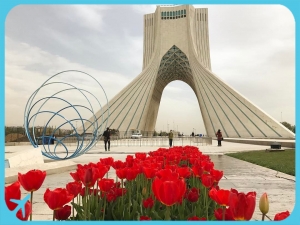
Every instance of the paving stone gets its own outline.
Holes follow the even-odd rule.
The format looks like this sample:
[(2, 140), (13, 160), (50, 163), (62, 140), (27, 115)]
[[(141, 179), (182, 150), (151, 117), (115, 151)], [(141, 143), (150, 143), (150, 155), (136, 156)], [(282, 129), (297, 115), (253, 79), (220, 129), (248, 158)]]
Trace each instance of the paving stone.
[[(224, 153), (233, 152), (239, 152), (253, 150), (265, 150), (267, 146), (252, 145), (246, 144), (223, 142), (223, 147), (216, 147), (217, 143), (214, 139), (211, 146), (198, 146), (200, 150), (205, 154), (209, 154), (211, 159), (214, 164), (216, 169), (223, 170), (224, 176), (219, 183), (220, 188), (224, 189), (228, 189), (232, 188), (236, 189), (240, 192), (246, 192), (254, 191), (257, 193), (256, 202), (256, 208), (252, 220), (261, 220), (261, 214), (258, 207), (260, 197), (264, 192), (268, 193), (268, 197), (270, 202), (270, 210), (268, 214), (272, 220), (276, 213), (288, 210), (292, 213), (295, 203), (295, 177), (243, 161), (224, 155)], [(38, 191), (34, 192), (33, 217), (34, 220), (52, 220), (52, 212), (44, 202), (43, 197), (46, 188), (55, 189), (53, 188), (64, 187), (69, 182), (73, 181), (69, 170), (64, 172), (55, 174), (47, 175), (43, 185)], [(160, 147), (152, 146), (133, 147), (117, 146), (112, 146), (110, 152), (104, 152), (103, 144), (99, 143), (94, 149), (79, 157), (72, 159), (74, 163), (86, 164), (90, 162), (98, 162), (100, 158), (112, 157), (116, 160), (125, 160), (127, 153), (132, 155), (138, 152), (147, 152), (156, 150)], [(14, 146), (5, 148), (5, 152), (18, 152), (18, 147), (22, 148), (22, 146)], [(109, 172), (109, 177), (115, 178), (115, 174), (113, 170)], [(27, 194), (26, 191), (22, 190), (23, 197)], [(46, 158), (44, 160), (52, 161)]]

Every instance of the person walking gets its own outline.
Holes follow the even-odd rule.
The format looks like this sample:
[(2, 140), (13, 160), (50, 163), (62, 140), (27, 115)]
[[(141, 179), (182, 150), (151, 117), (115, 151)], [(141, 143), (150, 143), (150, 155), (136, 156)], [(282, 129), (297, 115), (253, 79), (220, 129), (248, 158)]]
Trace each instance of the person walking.
[(170, 130), (169, 137), (169, 146), (172, 147), (173, 138), (173, 134), (172, 130)]
[(216, 135), (218, 142), (218, 146), (222, 146), (221, 143), (222, 139), (223, 141), (222, 132), (219, 130), (221, 129), (219, 129), (216, 134)]
[[(108, 148), (108, 151), (110, 151), (110, 131), (108, 126), (105, 132), (104, 130), (103, 137), (104, 137), (105, 151), (107, 151), (107, 146)], [(108, 146), (107, 145), (108, 143)]]

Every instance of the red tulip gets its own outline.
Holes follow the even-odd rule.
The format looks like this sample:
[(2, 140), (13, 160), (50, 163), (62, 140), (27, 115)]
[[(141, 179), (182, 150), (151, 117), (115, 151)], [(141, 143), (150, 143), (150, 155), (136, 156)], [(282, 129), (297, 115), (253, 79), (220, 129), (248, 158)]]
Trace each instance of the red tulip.
[(219, 170), (211, 169), (210, 172), (211, 175), (213, 176), (215, 184), (216, 183), (218, 183), (223, 176), (223, 171)]
[(187, 196), (185, 197), (189, 200), (187, 201), (193, 202), (197, 202), (199, 198), (199, 190), (197, 188), (193, 188), (191, 189), (187, 192)]
[(150, 197), (147, 199), (143, 200), (143, 206), (146, 208), (152, 208), (154, 204), (154, 200)]
[(255, 209), (256, 197), (256, 192), (250, 192), (245, 195), (244, 193), (239, 193), (237, 194), (233, 192), (231, 192), (229, 196), (229, 208), (231, 211), (232, 215), (235, 220), (250, 220), (252, 217)]
[(73, 195), (69, 193), (66, 189), (61, 188), (57, 188), (52, 191), (51, 192), (49, 188), (47, 188), (44, 194), (44, 200), (47, 204), (49, 208), (53, 210), (57, 210), (61, 208), (66, 204), (70, 202), (74, 197)]
[(179, 167), (175, 164), (176, 165), (171, 164), (167, 164), (170, 162), (166, 161), (165, 169), (168, 169), (172, 171), (172, 172), (176, 172), (174, 171)]
[(86, 165), (85, 166), (81, 166), (81, 167), (77, 169), (77, 172), (78, 176), (85, 187), (90, 187), (94, 186), (95, 183), (97, 179), (97, 176), (94, 176), (98, 169), (90, 167)]
[(214, 163), (209, 161), (202, 161), (201, 164), (202, 168), (203, 166), (204, 171), (209, 172), (213, 169), (214, 165)]
[(137, 159), (144, 160), (146, 159), (147, 155), (146, 153), (135, 153), (135, 156)]
[(8, 209), (12, 211), (13, 210), (17, 207), (17, 204), (10, 201), (12, 199), (20, 200), (21, 198), (20, 183), (21, 182), (17, 181), (12, 184), (8, 186), (5, 187), (5, 201), (8, 208)]
[(209, 192), (209, 197), (213, 200), (218, 204), (222, 206), (228, 206), (229, 202), (229, 198), (230, 192), (229, 190), (222, 190), (224, 189), (217, 190), (214, 188), (212, 188)]
[(126, 175), (126, 179), (129, 181), (134, 180), (137, 176), (139, 172), (138, 169), (134, 168), (128, 168)]
[(92, 168), (87, 168), (85, 171), (84, 175), (83, 179), (84, 178), (82, 181), (85, 186), (90, 186), (90, 185), (93, 181), (93, 172)]
[(126, 177), (128, 168), (126, 166), (125, 168), (117, 169), (116, 171), (116, 175), (117, 175), (119, 179), (125, 179)]
[(125, 159), (127, 167), (132, 167), (133, 165), (134, 159), (132, 155), (127, 155), (126, 160)]
[[(223, 219), (223, 210), (222, 208), (219, 208), (215, 210), (214, 213), (216, 219), (220, 221), (224, 220)], [(225, 217), (224, 219), (227, 221), (234, 220), (234, 219), (231, 212), (229, 208), (226, 208), (225, 211)]]
[(289, 217), (290, 214), (289, 211), (284, 211), (286, 212), (281, 212), (276, 214), (274, 217), (274, 221), (278, 221), (286, 219), (288, 217)]
[(204, 217), (200, 218), (196, 216), (194, 216), (189, 218), (186, 220), (191, 221), (205, 221), (208, 220)]
[(192, 168), (192, 170), (194, 174), (194, 176), (199, 177), (201, 177), (204, 171), (204, 169), (199, 165), (195, 164)]
[(81, 182), (79, 181), (81, 181), (78, 175), (77, 171), (73, 173), (71, 172), (70, 174), (74, 180), (75, 181)]
[(116, 193), (115, 193), (111, 191), (109, 192), (107, 192), (106, 195), (106, 200), (109, 202), (113, 202), (117, 197)]
[(151, 220), (152, 220), (150, 217), (146, 216), (140, 216), (140, 221)]
[(108, 158), (102, 158), (101, 157), (100, 162), (105, 165), (112, 166), (112, 165), (114, 161), (115, 160), (111, 157), (106, 157)]
[(79, 194), (82, 188), (82, 183), (75, 181), (73, 182), (69, 182), (66, 186), (67, 191), (71, 194), (73, 194), (74, 198)]
[(173, 173), (171, 169), (162, 169), (160, 170), (156, 173), (156, 176), (160, 179), (173, 177), (175, 179), (179, 178), (179, 174), (174, 172)]
[(99, 187), (101, 191), (106, 192), (108, 192), (114, 185), (114, 179), (108, 179), (104, 178), (100, 180), (98, 184)]
[(55, 215), (55, 219), (60, 220), (67, 220), (71, 214), (71, 206), (67, 205), (66, 205), (61, 208), (57, 210), (56, 209), (54, 213)]
[(147, 179), (151, 179), (154, 178), (156, 173), (157, 173), (158, 169), (157, 169), (153, 167), (143, 167), (143, 172)]
[(155, 178), (152, 184), (152, 189), (155, 196), (160, 202), (168, 206), (170, 206), (178, 202), (181, 202), (186, 190), (186, 186), (185, 182), (183, 178), (178, 178), (178, 174), (176, 173), (172, 173), (169, 169), (169, 176), (163, 176), (161, 179), (158, 177)]
[(115, 192), (117, 197), (119, 197), (126, 194), (127, 189), (125, 188), (118, 188), (114, 189)]
[(99, 162), (96, 164), (96, 166), (97, 170), (98, 168), (97, 173), (98, 171), (96, 179), (102, 179), (108, 171), (109, 171), (110, 167), (111, 166), (103, 164)]
[(214, 182), (214, 181), (213, 177), (209, 174), (202, 174), (201, 179), (203, 185), (207, 188), (211, 188)]
[(112, 166), (115, 170), (123, 168), (126, 166), (126, 163), (125, 163), (120, 160), (116, 160), (118, 161), (114, 161), (112, 165)]
[(30, 201), (27, 201), (25, 204), (25, 208), (24, 206), (25, 211), (25, 215), (23, 218), (23, 214), (22, 209), (18, 210), (17, 214), (16, 215), (17, 218), (23, 221), (27, 221), (32, 211), (32, 207)]
[(190, 168), (188, 167), (179, 167), (176, 169), (176, 173), (177, 172), (179, 173), (179, 177), (182, 178), (189, 178), (191, 174)]
[(41, 186), (44, 181), (46, 176), (46, 172), (45, 171), (37, 170), (31, 170), (24, 174), (18, 173), (18, 179), (20, 183), (25, 190), (29, 192), (32, 192), (38, 190)]

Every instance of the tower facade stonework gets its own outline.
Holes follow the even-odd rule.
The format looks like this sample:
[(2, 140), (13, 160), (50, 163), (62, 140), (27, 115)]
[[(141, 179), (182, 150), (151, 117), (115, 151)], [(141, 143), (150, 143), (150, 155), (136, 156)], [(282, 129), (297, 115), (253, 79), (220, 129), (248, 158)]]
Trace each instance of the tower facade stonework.
[[(108, 123), (110, 128), (130, 133), (133, 129), (139, 130), (143, 133), (154, 131), (159, 107), (164, 88), (172, 81), (180, 80), (188, 84), (196, 95), (203, 119), (207, 136), (215, 136), (216, 130), (221, 129), (224, 137), (259, 138), (295, 138), (294, 134), (277, 121), (268, 115), (216, 76), (211, 70), (208, 24), (208, 10), (204, 8), (195, 8), (189, 5), (169, 7), (157, 6), (155, 13), (144, 15), (144, 42), (143, 69), (141, 73), (117, 95), (109, 101), (109, 118)], [(106, 105), (96, 114), (97, 118), (105, 114), (108, 106)]]

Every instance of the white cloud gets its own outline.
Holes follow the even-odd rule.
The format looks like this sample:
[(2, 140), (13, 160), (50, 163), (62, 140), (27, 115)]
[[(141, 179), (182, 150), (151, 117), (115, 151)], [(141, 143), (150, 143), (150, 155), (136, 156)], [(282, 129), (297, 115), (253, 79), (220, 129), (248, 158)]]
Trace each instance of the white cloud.
[[(8, 15), (6, 33), (5, 71), (6, 75), (6, 125), (19, 125), (23, 123), (23, 111), (28, 98), (33, 91), (50, 76), (63, 70), (76, 69), (89, 73), (93, 76), (102, 84), (110, 99), (118, 93), (135, 77), (141, 72), (142, 68), (143, 39), (142, 14), (155, 13), (156, 5), (128, 5), (118, 9), (118, 5), (80, 5), (48, 6), (29, 6), (23, 7), (17, 7)], [(295, 124), (295, 25), (293, 16), (287, 9), (281, 6), (265, 5), (228, 5), (224, 6), (214, 5), (197, 5), (193, 7), (208, 7), (211, 57), (212, 69), (215, 74), (250, 100), (276, 119), (280, 120), (281, 112), (285, 121)], [(193, 128), (200, 132), (204, 128), (198, 103), (194, 92), (187, 84), (177, 81), (168, 85), (164, 90), (157, 119), (157, 128), (166, 130), (168, 123), (177, 127), (186, 134), (191, 133)], [(77, 77), (72, 80), (87, 88), (87, 82)], [(131, 16), (142, 21), (127, 20)], [(131, 14), (126, 14), (126, 6)]]
[[(6, 74), (5, 78), (6, 112), (6, 124), (9, 125), (23, 124), (23, 113), (27, 102), (31, 94), (45, 82), (48, 78), (57, 73), (66, 70), (79, 70), (87, 73), (93, 76), (103, 87), (109, 99), (116, 95), (117, 93), (131, 81), (120, 74), (95, 70), (76, 63), (70, 62), (69, 60), (57, 55), (53, 55), (33, 46), (27, 44), (14, 42), (12, 39), (6, 38), (7, 47), (6, 52)], [(64, 74), (59, 80), (74, 84), (79, 88), (91, 91), (97, 91), (98, 95), (97, 95), (102, 105), (105, 105), (105, 99), (100, 87), (95, 88), (92, 79), (88, 82), (86, 81), (87, 77), (83, 79), (79, 76), (75, 77), (63, 77), (68, 74)], [(55, 94), (55, 89), (52, 89), (48, 94)], [(14, 45), (14, 50), (10, 50), (10, 45)], [(78, 96), (68, 96), (75, 100)], [(102, 93), (103, 97), (98, 93)]]

